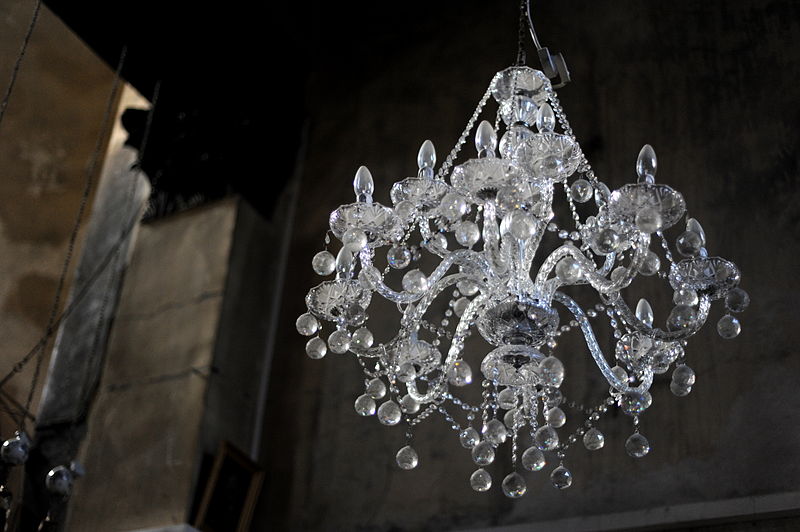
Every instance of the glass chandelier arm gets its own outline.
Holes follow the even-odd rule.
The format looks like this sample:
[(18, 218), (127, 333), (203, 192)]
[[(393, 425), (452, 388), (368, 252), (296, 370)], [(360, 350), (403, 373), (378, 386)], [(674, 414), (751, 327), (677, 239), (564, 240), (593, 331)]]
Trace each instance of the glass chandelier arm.
[(617, 390), (623, 393), (634, 391), (639, 392), (647, 391), (652, 384), (653, 374), (651, 370), (647, 369), (641, 377), (639, 386), (635, 387), (628, 386), (628, 383), (621, 380), (615, 375), (608, 363), (597, 341), (587, 317), (579, 305), (572, 299), (561, 292), (556, 291), (552, 298), (566, 307), (573, 315), (578, 323), (586, 341), (590, 353), (596, 364), (610, 385)]
[[(429, 390), (424, 394), (420, 394), (417, 389), (415, 381), (411, 381), (406, 384), (408, 393), (413, 399), (422, 404), (434, 401), (444, 391), (447, 375), (457, 362), (462, 351), (468, 330), (483, 308), (486, 301), (490, 298), (490, 294), (482, 292), (467, 306), (455, 330), (447, 356), (439, 376), (435, 381), (430, 381)], [(424, 313), (424, 310), (414, 309), (415, 322), (418, 323)]]
[(582, 280), (570, 284), (579, 284), (588, 283), (599, 292), (607, 294), (617, 292), (622, 288), (628, 286), (637, 273), (647, 252), (650, 239), (649, 235), (642, 234), (638, 243), (634, 244), (635, 252), (631, 262), (625, 270), (625, 273), (616, 280), (610, 280), (600, 273), (605, 270), (609, 263), (608, 259), (601, 270), (597, 270), (593, 261), (588, 258), (576, 247), (570, 243), (565, 244), (552, 252), (550, 256), (546, 259), (536, 277), (535, 284), (542, 289), (543, 294), (552, 294), (561, 286), (565, 284), (557, 277), (548, 279), (557, 264), (562, 258), (569, 256), (576, 260), (582, 269)]
[[(393, 290), (384, 283), (382, 273), (372, 265), (371, 249), (363, 249), (359, 255), (361, 262), (363, 274), (376, 292), (386, 299), (398, 303), (411, 303), (419, 300), (429, 292), (417, 294), (404, 291), (400, 292)], [(432, 288), (446, 273), (453, 265), (466, 266), (477, 269), (488, 278), (494, 277), (488, 264), (480, 254), (474, 251), (465, 249), (453, 251), (446, 256), (428, 278), (429, 283)], [(482, 279), (475, 279), (470, 276), (471, 280), (482, 283)]]
[(708, 295), (701, 295), (699, 299), (697, 317), (693, 324), (689, 327), (676, 331), (665, 331), (659, 328), (651, 328), (637, 318), (625, 301), (620, 297), (616, 299), (613, 304), (614, 309), (627, 325), (636, 331), (654, 339), (664, 341), (678, 341), (683, 340), (697, 333), (705, 323), (708, 317), (711, 305), (711, 301)]

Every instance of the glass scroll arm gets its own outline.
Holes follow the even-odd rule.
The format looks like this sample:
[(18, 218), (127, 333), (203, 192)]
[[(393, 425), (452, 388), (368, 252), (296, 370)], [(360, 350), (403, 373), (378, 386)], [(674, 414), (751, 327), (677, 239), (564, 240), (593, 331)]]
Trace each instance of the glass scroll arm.
[(642, 377), (639, 386), (635, 387), (630, 386), (615, 375), (608, 363), (595, 337), (588, 319), (579, 305), (572, 299), (563, 293), (556, 291), (552, 298), (566, 307), (573, 315), (578, 323), (586, 341), (590, 353), (596, 364), (610, 385), (617, 390), (623, 393), (634, 391), (639, 392), (643, 392), (648, 390), (652, 384), (653, 378), (653, 373), (649, 369)]

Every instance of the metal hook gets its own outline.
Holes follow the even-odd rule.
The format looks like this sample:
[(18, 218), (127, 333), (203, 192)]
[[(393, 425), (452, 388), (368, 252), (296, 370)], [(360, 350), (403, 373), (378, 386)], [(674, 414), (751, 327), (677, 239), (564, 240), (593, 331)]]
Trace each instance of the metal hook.
[(531, 0), (526, 0), (526, 6), (528, 26), (532, 39), (537, 51), (543, 71), (548, 78), (557, 82), (553, 84), (553, 88), (560, 88), (567, 84), (571, 79), (566, 63), (563, 56), (560, 52), (551, 54), (547, 47), (542, 47), (538, 39), (534, 26), (531, 13)]

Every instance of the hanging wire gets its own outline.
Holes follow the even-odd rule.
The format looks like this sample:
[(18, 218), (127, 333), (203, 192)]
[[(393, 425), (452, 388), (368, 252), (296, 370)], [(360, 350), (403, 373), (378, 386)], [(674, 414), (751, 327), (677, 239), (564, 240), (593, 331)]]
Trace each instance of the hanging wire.
[(528, 13), (528, 0), (520, 0), (519, 17), (518, 38), (517, 49), (516, 66), (524, 66), (526, 62), (526, 54), (524, 49), (524, 45), (526, 32), (526, 27), (529, 16)]
[(0, 124), (2, 124), (11, 96), (15, 86), (19, 71), (29, 43), (40, 13), (42, 0), (37, 0), (35, 4), (34, 10), (22, 43), (13, 67), (10, 80), (0, 104)]
[(114, 112), (114, 108), (121, 81), (121, 74), (127, 54), (127, 45), (122, 48), (115, 73), (111, 91), (108, 98), (100, 130), (86, 170), (85, 182), (76, 218), (71, 231), (66, 252), (44, 336), (44, 341), (39, 344), (34, 371), (25, 404), (25, 410), (29, 411), (40, 375), (45, 353), (45, 346), (55, 330), (55, 322), (60, 305), (62, 294), (73, 256), (78, 233), (83, 219), (94, 182), (94, 176), (96, 168), (103, 150), (103, 141), (107, 138)]

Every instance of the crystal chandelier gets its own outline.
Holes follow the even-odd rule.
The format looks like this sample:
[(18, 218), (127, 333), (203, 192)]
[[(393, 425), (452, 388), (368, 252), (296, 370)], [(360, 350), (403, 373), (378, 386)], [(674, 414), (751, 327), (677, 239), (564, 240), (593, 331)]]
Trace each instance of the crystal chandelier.
[[(408, 471), (420, 463), (412, 438), (419, 423), (441, 414), (477, 467), (468, 482), (479, 493), (491, 488), (492, 478), (486, 468), (508, 443), (512, 461), (501, 484), (504, 495), (517, 499), (527, 491), (522, 471), (540, 471), (551, 461), (550, 480), (557, 489), (570, 487), (573, 475), (565, 465), (566, 453), (579, 442), (590, 452), (604, 447), (605, 438), (596, 425), (605, 413), (617, 407), (633, 419), (633, 433), (623, 445), (630, 456), (640, 458), (649, 453), (650, 443), (639, 431), (639, 417), (651, 406), (653, 377), (671, 371), (670, 389), (678, 398), (690, 394), (696, 374), (685, 362), (687, 341), (708, 320), (712, 301), (723, 300), (726, 312), (717, 323), (718, 334), (727, 340), (740, 334), (740, 322), (731, 314), (745, 310), (750, 297), (739, 287), (740, 272), (732, 262), (708, 254), (704, 231), (695, 218), (687, 218), (684, 197), (668, 185), (655, 183), (657, 163), (653, 147), (644, 145), (636, 162), (636, 180), (613, 191), (595, 175), (574, 135), (549, 78), (569, 79), (562, 59), (539, 46), (531, 24), (530, 28), (544, 65), (543, 72), (520, 64), (496, 73), (456, 145), (437, 172), (434, 145), (426, 140), (418, 152), (418, 173), (391, 185), (392, 208), (373, 200), (374, 181), (367, 167), (359, 167), (354, 182), (356, 201), (339, 207), (330, 214), (330, 232), (343, 243), (336, 256), (326, 249), (313, 256), (312, 267), (319, 276), (336, 276), (311, 289), (306, 298), (308, 311), (296, 320), (297, 331), (309, 338), (305, 352), (314, 360), (328, 353), (352, 354), (364, 371), (364, 393), (355, 399), (355, 412), (389, 426), (405, 424), (407, 444), (396, 453), (397, 466)], [(577, 406), (559, 391), (566, 372), (557, 349), (559, 338), (570, 330), (581, 332), (589, 354), (610, 386), (607, 396), (594, 407)], [(641, 276), (660, 279), (672, 289), (674, 305), (663, 329), (655, 326), (652, 306), (641, 298), (633, 311), (626, 301), (626, 289)], [(491, 97), (499, 104), (494, 125), (481, 120), (474, 135), (477, 157), (452, 166)], [(369, 319), (398, 322), (395, 336), (377, 341), (366, 324)], [(594, 333), (601, 320), (608, 320), (615, 343), (611, 353), (605, 355)], [(567, 407), (573, 408), (581, 420), (570, 434), (565, 428)], [(554, 208), (569, 212), (570, 228), (555, 224)], [(685, 225), (672, 246), (664, 231), (679, 224)], [(586, 309), (568, 294), (573, 286), (591, 306)], [(480, 387), (477, 402), (464, 400), (468, 388)], [(322, 321), (331, 323), (327, 341), (322, 337)], [(392, 304), (375, 309), (380, 297)], [(469, 386), (479, 370), (481, 383)]]

